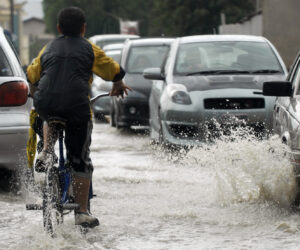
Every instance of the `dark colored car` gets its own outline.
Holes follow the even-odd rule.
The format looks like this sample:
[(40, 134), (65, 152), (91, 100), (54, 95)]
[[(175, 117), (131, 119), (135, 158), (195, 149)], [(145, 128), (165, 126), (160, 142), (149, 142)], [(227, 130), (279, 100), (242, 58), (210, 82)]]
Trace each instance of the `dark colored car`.
[(129, 127), (133, 125), (149, 126), (149, 104), (148, 104), (151, 88), (151, 81), (144, 79), (143, 74), (144, 68), (161, 67), (168, 53), (170, 45), (173, 39), (167, 38), (149, 38), (147, 39), (140, 39), (127, 41), (124, 46), (121, 58), (121, 66), (125, 69), (126, 73), (124, 80), (126, 84), (132, 88), (127, 97), (123, 99), (115, 97), (112, 98), (111, 115), (111, 125), (118, 128), (123, 127)]

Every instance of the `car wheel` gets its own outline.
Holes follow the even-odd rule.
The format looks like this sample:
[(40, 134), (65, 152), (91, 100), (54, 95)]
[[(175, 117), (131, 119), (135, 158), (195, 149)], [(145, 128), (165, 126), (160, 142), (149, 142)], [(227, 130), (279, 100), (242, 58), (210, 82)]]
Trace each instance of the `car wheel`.
[(114, 114), (114, 116), (115, 120), (114, 118), (115, 124), (115, 126), (118, 130), (123, 128), (128, 129), (131, 127), (127, 125), (120, 125), (120, 123), (118, 122), (120, 114), (119, 116), (119, 110), (120, 109), (116, 108)]

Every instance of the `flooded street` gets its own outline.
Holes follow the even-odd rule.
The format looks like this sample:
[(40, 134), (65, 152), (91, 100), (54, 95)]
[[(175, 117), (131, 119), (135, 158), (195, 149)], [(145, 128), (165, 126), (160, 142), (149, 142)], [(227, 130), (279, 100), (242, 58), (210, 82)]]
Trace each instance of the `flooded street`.
[(66, 216), (65, 223), (59, 228), (56, 239), (51, 238), (43, 231), (41, 211), (25, 211), (25, 202), (34, 200), (34, 194), (17, 195), (1, 192), (0, 197), (0, 249), (130, 249), (190, 249), (299, 249), (300, 241), (300, 214), (295, 213), (288, 207), (295, 194), (295, 187), (292, 168), (283, 153), (285, 148), (276, 137), (265, 141), (257, 141), (252, 138), (220, 141), (213, 145), (184, 152), (170, 153), (158, 146), (151, 145), (148, 136), (134, 131), (118, 131), (106, 124), (95, 124), (91, 149), (94, 166), (94, 191), (97, 196), (92, 201), (92, 211), (100, 220), (101, 225), (84, 235), (74, 225), (73, 215)]

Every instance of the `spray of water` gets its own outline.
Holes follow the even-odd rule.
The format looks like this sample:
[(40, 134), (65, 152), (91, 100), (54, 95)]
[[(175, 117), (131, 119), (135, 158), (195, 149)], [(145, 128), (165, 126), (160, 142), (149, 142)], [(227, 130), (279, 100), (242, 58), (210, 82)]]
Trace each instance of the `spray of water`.
[(289, 206), (295, 198), (296, 190), (296, 186), (293, 168), (288, 157), (285, 152), (289, 149), (283, 144), (277, 136), (273, 136), (263, 140), (254, 135), (253, 130), (239, 127), (230, 131), (229, 135), (222, 135), (210, 144), (206, 144), (201, 147), (194, 148), (189, 151), (184, 159), (184, 164), (189, 164), (196, 165), (200, 168), (211, 168), (215, 181), (216, 200), (222, 205), (227, 205), (239, 202), (274, 202), (282, 206)]

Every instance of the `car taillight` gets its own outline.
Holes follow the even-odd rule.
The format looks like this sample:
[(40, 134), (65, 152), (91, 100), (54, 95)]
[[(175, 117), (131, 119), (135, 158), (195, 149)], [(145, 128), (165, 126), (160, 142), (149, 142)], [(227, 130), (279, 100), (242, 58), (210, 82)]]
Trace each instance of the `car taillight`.
[(26, 103), (27, 102), (28, 94), (28, 88), (26, 83), (21, 81), (11, 81), (13, 82), (8, 82), (1, 85), (0, 86), (0, 106), (20, 106)]

